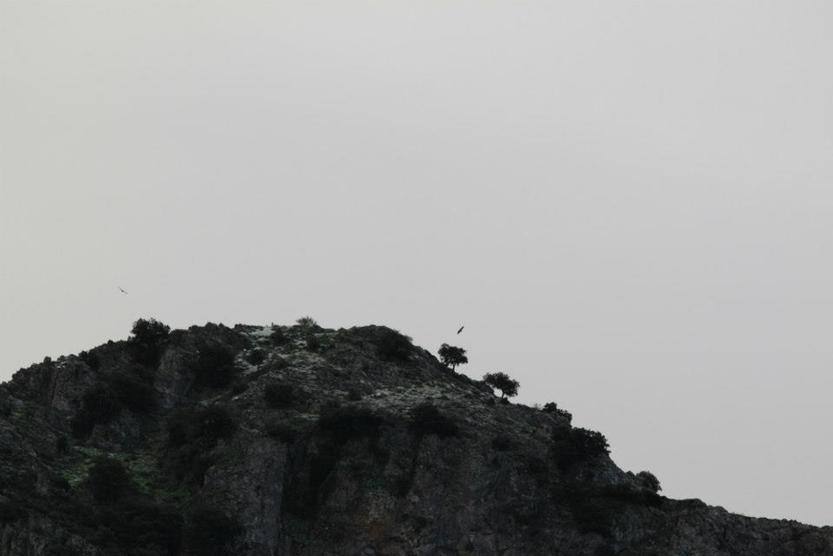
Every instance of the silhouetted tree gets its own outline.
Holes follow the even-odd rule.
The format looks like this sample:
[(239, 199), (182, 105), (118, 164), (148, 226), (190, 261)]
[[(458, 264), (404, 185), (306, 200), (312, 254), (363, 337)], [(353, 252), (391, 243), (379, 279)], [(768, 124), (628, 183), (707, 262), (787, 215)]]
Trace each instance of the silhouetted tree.
[(502, 394), (502, 398), (512, 397), (517, 395), (519, 386), (519, 382), (510, 378), (506, 373), (500, 372), (496, 372), (494, 373), (487, 373), (483, 378), (484, 382), (491, 387), (500, 390)]
[(648, 471), (640, 471), (636, 476), (637, 481), (644, 487), (649, 489), (655, 493), (661, 491), (661, 486), (659, 481), (655, 475)]
[(158, 361), (161, 354), (163, 345), (169, 334), (170, 328), (166, 325), (152, 318), (150, 319), (139, 319), (134, 323), (130, 340), (135, 359), (139, 362), (146, 365), (155, 365)]
[(466, 350), (460, 347), (453, 346), (443, 343), (439, 349), (438, 353), (443, 364), (455, 370), (457, 365), (469, 363), (466, 354)]

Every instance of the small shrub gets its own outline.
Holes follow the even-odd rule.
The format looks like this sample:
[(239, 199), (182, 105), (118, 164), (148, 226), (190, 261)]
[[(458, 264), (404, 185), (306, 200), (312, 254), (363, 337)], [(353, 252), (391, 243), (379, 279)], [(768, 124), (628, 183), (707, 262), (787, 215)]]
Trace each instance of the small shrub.
[(433, 434), (443, 438), (459, 436), (459, 429), (454, 421), (439, 411), (437, 407), (429, 403), (423, 403), (416, 407), (411, 412), (411, 429), (417, 436), (421, 437), (426, 435)]
[(318, 421), (319, 428), (330, 435), (339, 445), (352, 439), (365, 437), (370, 438), (378, 438), (379, 430), (384, 421), (369, 408), (351, 407), (340, 407), (333, 409), (327, 409), (323, 411)]
[(514, 449), (515, 443), (509, 436), (504, 434), (500, 434), (492, 438), (491, 444), (492, 448), (496, 451), (503, 452), (510, 451)]
[(214, 343), (207, 343), (201, 347), (196, 359), (190, 367), (195, 376), (195, 387), (222, 388), (231, 384), (236, 377), (237, 371), (234, 364), (234, 353), (227, 347)]
[(636, 474), (636, 478), (639, 484), (644, 487), (655, 493), (656, 493), (662, 490), (661, 487), (660, 482), (655, 475), (648, 471), (641, 471)]
[(305, 316), (297, 319), (296, 324), (301, 327), (307, 329), (314, 329), (319, 328), (318, 324), (311, 316)]
[(510, 378), (506, 373), (500, 372), (493, 373), (487, 373), (483, 378), (484, 382), (492, 388), (500, 390), (502, 395), (501, 398), (505, 399), (508, 397), (516, 396), (519, 388), (519, 382)]
[(309, 334), (306, 338), (306, 347), (309, 351), (313, 352), (317, 352), (321, 349), (321, 344), (320, 340), (317, 336), (313, 334)]
[(567, 424), (570, 424), (572, 420), (572, 414), (565, 410), (558, 408), (557, 404), (552, 402), (548, 402), (543, 406), (542, 411), (548, 413), (565, 420)]
[(201, 556), (220, 556), (230, 554), (229, 545), (244, 531), (239, 523), (218, 509), (203, 507), (199, 507), (192, 512), (187, 521), (186, 532), (186, 542), (189, 553)]
[(117, 460), (110, 458), (99, 458), (90, 469), (87, 484), (94, 499), (99, 502), (110, 503), (117, 501), (131, 489), (131, 483), (127, 472), (122, 464)]
[(246, 361), (251, 365), (257, 366), (261, 364), (265, 359), (265, 355), (263, 350), (257, 348), (252, 350), (248, 353), (246, 357)]
[(564, 470), (576, 465), (608, 454), (609, 450), (607, 440), (601, 433), (581, 428), (556, 427), (553, 432), (551, 448), (560, 468)]
[(438, 351), (442, 363), (453, 370), (456, 370), (457, 365), (469, 363), (466, 354), (466, 350), (460, 347), (453, 346), (443, 343)]
[(389, 329), (383, 329), (378, 340), (377, 348), (377, 352), (380, 358), (389, 361), (393, 361), (404, 362), (408, 361), (413, 350), (412, 339), (395, 330)]
[(273, 324), (272, 331), (270, 337), (271, 342), (276, 346), (280, 346), (284, 345), (290, 340), (284, 331), (280, 326), (274, 326)]
[(276, 409), (286, 408), (291, 406), (295, 399), (295, 394), (293, 386), (289, 384), (280, 384), (274, 383), (266, 386), (264, 392), (264, 398), (268, 407)]

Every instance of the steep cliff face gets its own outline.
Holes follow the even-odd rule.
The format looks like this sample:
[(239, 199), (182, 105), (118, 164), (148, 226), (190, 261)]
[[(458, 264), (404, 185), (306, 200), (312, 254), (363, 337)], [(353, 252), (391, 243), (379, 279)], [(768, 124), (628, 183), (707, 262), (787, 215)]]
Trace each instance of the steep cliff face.
[(0, 388), (0, 555), (298, 554), (413, 555), (445, 554), (562, 555), (833, 555), (833, 530), (784, 521), (747, 518), (692, 500), (678, 501), (660, 497), (644, 479), (618, 469), (607, 456), (602, 436), (571, 427), (568, 413), (502, 403), (487, 386), (448, 370), (430, 354), (390, 329), (372, 326), (333, 331), (308, 323), (291, 327), (205, 326), (182, 331), (150, 333), (23, 369)]

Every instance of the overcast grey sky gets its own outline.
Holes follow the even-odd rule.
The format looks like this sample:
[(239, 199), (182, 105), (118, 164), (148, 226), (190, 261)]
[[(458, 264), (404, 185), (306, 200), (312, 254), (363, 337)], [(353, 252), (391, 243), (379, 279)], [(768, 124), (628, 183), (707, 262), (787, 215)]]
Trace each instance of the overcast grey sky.
[(155, 316), (178, 328), (202, 322), (288, 323), (307, 313), (331, 328), (379, 322), (401, 329), (430, 350), (449, 340), (470, 349), (469, 376), (502, 369), (520, 380), (523, 403), (554, 401), (574, 412), (576, 424), (604, 431), (622, 468), (654, 471), (671, 497), (697, 497), (742, 513), (833, 525), (833, 445), (830, 441), (833, 383), (833, 4), (827, 1), (551, 1), (115, 2), (109, 1), (49, 2), (0, 0), (0, 379), (29, 363), (125, 337), (138, 316)]

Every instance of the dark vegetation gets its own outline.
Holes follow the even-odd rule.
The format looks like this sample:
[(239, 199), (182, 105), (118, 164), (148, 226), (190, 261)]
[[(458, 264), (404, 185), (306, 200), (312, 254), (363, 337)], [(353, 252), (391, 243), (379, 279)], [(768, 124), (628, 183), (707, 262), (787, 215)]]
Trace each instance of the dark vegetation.
[(289, 340), (289, 338), (281, 327), (273, 325), (272, 330), (270, 337), (271, 342), (276, 346), (281, 346), (286, 344)]
[(517, 395), (519, 386), (520, 386), (518, 381), (510, 378), (506, 373), (499, 372), (485, 374), (483, 380), (486, 384), (495, 389), (500, 390), (502, 399), (506, 399), (508, 397), (513, 397)]
[(150, 366), (155, 366), (158, 362), (170, 332), (170, 328), (157, 320), (152, 319), (140, 319), (135, 322), (132, 329), (132, 335), (129, 341), (133, 355), (136, 361), (142, 364)]
[(380, 333), (377, 346), (377, 352), (380, 358), (387, 361), (396, 362), (405, 362), (409, 360), (410, 356), (414, 349), (411, 338), (395, 330), (384, 328)]
[(238, 522), (220, 510), (208, 507), (198, 507), (192, 511), (188, 517), (185, 536), (189, 552), (197, 556), (222, 556), (230, 554), (229, 549), (230, 543), (244, 531)]
[(228, 347), (216, 342), (206, 342), (200, 347), (196, 357), (190, 366), (192, 372), (194, 376), (194, 386), (198, 389), (210, 388), (214, 389), (226, 387), (232, 383), (238, 374), (234, 363), (235, 353)]
[(423, 403), (413, 409), (411, 415), (410, 430), (419, 437), (432, 434), (442, 438), (451, 437), (459, 436), (459, 429), (456, 423), (450, 418), (444, 414), (435, 406), (429, 403)]
[(264, 390), (264, 398), (268, 407), (275, 409), (281, 409), (290, 407), (295, 400), (296, 394), (292, 385), (280, 383), (271, 383), (266, 386)]
[(321, 347), (321, 341), (314, 333), (310, 333), (306, 336), (305, 343), (307, 350), (312, 352), (316, 352), (320, 351)]
[(260, 348), (255, 348), (248, 353), (246, 357), (246, 361), (250, 364), (256, 366), (261, 364), (265, 359), (265, 353)]
[(122, 411), (126, 409), (136, 414), (143, 415), (152, 412), (157, 406), (157, 394), (149, 382), (153, 379), (144, 374), (144, 370), (140, 367), (126, 372), (116, 371), (103, 375), (100, 382), (94, 385), (83, 394), (81, 401), (81, 407), (72, 420), (71, 425), (73, 433), (77, 438), (82, 438), (90, 434), (95, 426), (108, 424), (120, 415)]
[(330, 436), (335, 443), (342, 444), (354, 439), (365, 438), (375, 439), (379, 437), (380, 428), (385, 420), (369, 408), (350, 406), (341, 407), (327, 408), (320, 416), (318, 422), (318, 428)]
[(654, 474), (648, 471), (641, 471), (636, 474), (636, 479), (639, 484), (644, 488), (646, 488), (655, 493), (656, 493), (662, 490), (661, 487), (660, 482)]
[(579, 428), (558, 426), (553, 429), (550, 446), (553, 458), (561, 470), (568, 470), (578, 464), (587, 462), (591, 460), (608, 454), (609, 450), (607, 440), (600, 432)]
[(113, 458), (103, 457), (97, 460), (90, 469), (87, 481), (91, 494), (96, 501), (104, 503), (112, 503), (118, 501), (133, 488), (127, 472), (121, 462)]
[(565, 419), (568, 424), (572, 422), (572, 414), (569, 412), (558, 407), (556, 403), (552, 402), (548, 402), (543, 406), (542, 411), (556, 416)]
[(469, 363), (466, 354), (466, 350), (460, 347), (453, 346), (443, 343), (438, 351), (439, 356), (442, 363), (453, 370), (456, 370), (457, 365)]
[(219, 440), (231, 438), (237, 429), (236, 422), (228, 410), (221, 406), (216, 405), (197, 410), (181, 410), (170, 416), (167, 423), (168, 441), (169, 448), (166, 454), (169, 466), (175, 478), (187, 482), (200, 483), (206, 470), (211, 463), (211, 451)]

